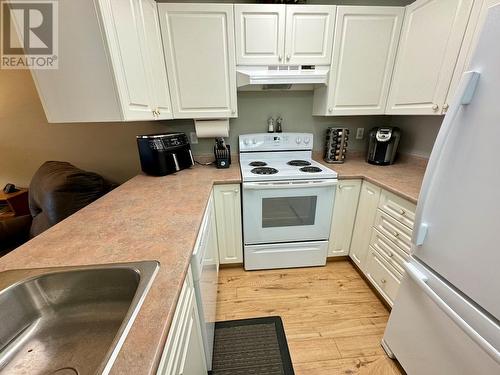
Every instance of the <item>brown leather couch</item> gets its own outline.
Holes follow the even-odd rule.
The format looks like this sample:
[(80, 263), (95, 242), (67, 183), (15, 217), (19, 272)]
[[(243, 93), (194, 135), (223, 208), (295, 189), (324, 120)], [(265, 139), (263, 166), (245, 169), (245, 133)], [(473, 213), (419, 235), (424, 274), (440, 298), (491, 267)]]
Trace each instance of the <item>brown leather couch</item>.
[(30, 215), (22, 216), (0, 221), (0, 255), (4, 254), (39, 234), (104, 195), (116, 186), (95, 173), (82, 170), (67, 162), (47, 161), (39, 168), (33, 177), (29, 187), (29, 201)]

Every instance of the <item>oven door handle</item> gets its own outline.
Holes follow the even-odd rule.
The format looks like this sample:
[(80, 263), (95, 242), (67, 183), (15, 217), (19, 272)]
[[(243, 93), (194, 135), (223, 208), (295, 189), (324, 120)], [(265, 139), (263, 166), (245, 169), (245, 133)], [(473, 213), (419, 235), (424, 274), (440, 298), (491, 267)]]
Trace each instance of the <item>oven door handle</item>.
[(302, 181), (273, 182), (247, 182), (243, 183), (243, 188), (249, 190), (264, 190), (281, 189), (304, 188), (314, 188), (336, 186), (338, 181), (335, 178), (330, 180), (324, 180)]

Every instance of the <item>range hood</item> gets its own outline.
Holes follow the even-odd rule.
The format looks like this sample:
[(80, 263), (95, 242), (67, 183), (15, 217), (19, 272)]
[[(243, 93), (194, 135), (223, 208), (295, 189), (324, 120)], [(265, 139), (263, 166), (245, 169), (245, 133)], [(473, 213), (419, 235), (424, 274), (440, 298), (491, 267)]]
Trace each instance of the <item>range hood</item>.
[(329, 66), (303, 65), (274, 65), (270, 66), (237, 66), (237, 85), (239, 90), (247, 90), (251, 91), (258, 90), (285, 90), (289, 89), (304, 90), (311, 90), (317, 86), (325, 86), (328, 80)]

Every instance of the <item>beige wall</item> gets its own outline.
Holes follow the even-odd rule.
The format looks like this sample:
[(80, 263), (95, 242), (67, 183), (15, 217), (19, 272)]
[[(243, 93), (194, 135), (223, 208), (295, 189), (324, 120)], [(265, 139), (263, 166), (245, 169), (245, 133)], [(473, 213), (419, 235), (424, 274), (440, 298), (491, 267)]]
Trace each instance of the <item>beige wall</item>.
[(139, 169), (135, 140), (135, 134), (163, 131), (168, 127), (152, 123), (108, 123), (86, 124), (48, 124), (30, 74), (27, 70), (0, 70), (0, 185), (10, 182), (23, 186), (27, 185), (36, 169), (46, 160), (57, 160), (68, 161), (82, 168), (98, 172), (108, 177), (121, 182), (138, 173)]
[[(189, 120), (180, 120), (156, 122), (60, 124), (48, 124), (29, 72), (20, 70), (0, 70), (0, 185), (10, 182), (23, 186), (28, 185), (32, 175), (43, 162), (49, 160), (68, 161), (83, 169), (95, 171), (118, 182), (123, 182), (140, 172), (135, 135), (168, 131), (194, 132), (193, 122)], [(237, 139), (240, 134), (266, 131), (266, 121), (269, 116), (284, 116), (284, 131), (313, 132), (315, 137), (315, 150), (322, 150), (326, 127), (331, 126), (349, 127), (352, 133), (349, 150), (366, 150), (366, 140), (359, 141), (354, 139), (356, 127), (365, 127), (365, 133), (373, 126), (393, 125), (402, 127), (403, 134), (400, 152), (429, 156), (442, 117), (403, 116), (312, 117), (312, 92), (247, 92), (238, 94), (239, 117), (231, 121), (229, 142), (237, 151)], [(195, 155), (211, 153), (213, 139), (205, 139), (192, 146)]]
[(399, 127), (402, 133), (401, 140), (399, 147), (400, 151), (414, 155), (428, 158), (430, 154), (444, 117), (445, 116), (393, 116), (391, 120), (391, 125)]

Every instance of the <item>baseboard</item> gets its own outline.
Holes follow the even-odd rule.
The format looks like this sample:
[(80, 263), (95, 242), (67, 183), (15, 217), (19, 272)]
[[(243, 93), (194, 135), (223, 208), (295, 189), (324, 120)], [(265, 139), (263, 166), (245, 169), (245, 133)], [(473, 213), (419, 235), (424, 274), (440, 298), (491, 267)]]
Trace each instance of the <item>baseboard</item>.
[(379, 292), (372, 284), (367, 278), (366, 276), (356, 263), (352, 261), (352, 260), (349, 256), (349, 261), (354, 267), (358, 273), (362, 278), (365, 282), (376, 295), (377, 297), (382, 303), (388, 311), (389, 312), (391, 312), (392, 308), (387, 302), (381, 295)]
[(349, 259), (349, 256), (329, 256), (331, 257), (327, 257), (327, 262), (334, 262), (341, 261), (345, 261)]
[(243, 263), (231, 263), (227, 264), (219, 264), (219, 269), (236, 268), (243, 268)]

